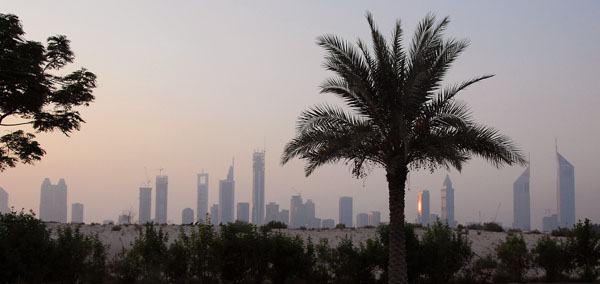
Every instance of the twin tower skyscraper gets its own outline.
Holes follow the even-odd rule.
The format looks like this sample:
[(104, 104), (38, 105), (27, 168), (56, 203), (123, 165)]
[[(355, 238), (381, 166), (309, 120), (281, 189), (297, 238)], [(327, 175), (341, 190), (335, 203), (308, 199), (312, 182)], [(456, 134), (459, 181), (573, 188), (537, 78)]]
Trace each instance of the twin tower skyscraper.
[[(233, 160), (225, 179), (219, 181), (219, 203), (214, 205), (209, 212), (208, 200), (209, 186), (209, 174), (204, 172), (197, 174), (196, 221), (206, 221), (210, 212), (211, 222), (215, 224), (231, 222), (235, 220), (234, 213), (235, 191), (234, 168)], [(151, 201), (152, 189), (149, 187), (140, 187), (139, 220), (141, 224), (153, 221), (157, 223), (167, 223), (167, 210), (168, 180), (167, 176), (160, 175), (156, 177), (156, 195), (155, 216), (154, 220), (151, 219)], [(252, 210), (252, 223), (263, 226), (265, 215), (265, 151), (254, 151), (253, 156)]]

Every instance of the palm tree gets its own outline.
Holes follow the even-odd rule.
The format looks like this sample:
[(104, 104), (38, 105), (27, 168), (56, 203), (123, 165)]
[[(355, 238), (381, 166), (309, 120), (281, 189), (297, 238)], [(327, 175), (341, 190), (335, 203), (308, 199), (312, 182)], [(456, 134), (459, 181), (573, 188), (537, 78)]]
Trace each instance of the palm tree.
[(314, 106), (301, 113), (297, 123), (296, 136), (285, 147), (281, 162), (285, 164), (295, 157), (306, 160), (305, 175), (309, 175), (319, 166), (340, 161), (351, 164), (353, 176), (363, 177), (371, 166), (381, 166), (386, 172), (389, 195), (390, 224), (388, 277), (390, 283), (407, 283), (405, 236), (404, 232), (405, 184), (409, 170), (421, 169), (454, 168), (459, 171), (472, 156), (482, 157), (496, 167), (527, 163), (523, 155), (511, 140), (494, 129), (474, 122), (468, 106), (455, 98), (456, 94), (470, 85), (493, 76), (485, 75), (443, 88), (441, 83), (450, 66), (461, 52), (468, 46), (468, 40), (442, 39), (443, 33), (449, 22), (447, 17), (438, 22), (432, 14), (427, 15), (418, 26), (407, 52), (402, 44), (402, 27), (397, 20), (389, 45), (374, 23), (372, 15), (368, 12), (366, 16), (371, 31), (372, 41), (372, 52), (360, 38), (355, 46), (334, 35), (320, 36), (316, 42), (327, 51), (324, 65), (326, 69), (334, 72), (336, 76), (328, 79), (321, 85), (321, 93), (330, 93), (338, 96), (346, 103), (347, 109), (327, 104)]

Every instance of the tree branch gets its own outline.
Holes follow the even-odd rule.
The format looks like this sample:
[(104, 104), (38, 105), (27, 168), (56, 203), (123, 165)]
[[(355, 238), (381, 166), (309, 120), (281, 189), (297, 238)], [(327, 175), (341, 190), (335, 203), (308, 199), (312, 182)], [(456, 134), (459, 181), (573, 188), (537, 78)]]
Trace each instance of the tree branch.
[(27, 122), (18, 123), (6, 124), (1, 124), (0, 122), (0, 126), (16, 126), (30, 124), (34, 123), (34, 121), (31, 121)]

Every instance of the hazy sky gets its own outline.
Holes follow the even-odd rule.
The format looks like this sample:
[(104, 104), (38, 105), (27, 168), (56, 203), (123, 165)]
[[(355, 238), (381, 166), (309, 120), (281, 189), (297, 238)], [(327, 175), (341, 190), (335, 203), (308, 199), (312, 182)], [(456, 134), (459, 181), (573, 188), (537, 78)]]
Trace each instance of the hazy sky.
[[(347, 165), (325, 166), (306, 179), (303, 173), (303, 161), (295, 160), (282, 168), (279, 163), (283, 147), (293, 137), (297, 115), (304, 109), (319, 102), (342, 103), (333, 96), (318, 94), (318, 85), (331, 74), (322, 69), (324, 51), (315, 44), (316, 36), (334, 33), (354, 42), (358, 38), (368, 39), (369, 31), (364, 15), (370, 10), (383, 33), (390, 35), (395, 19), (401, 19), (409, 41), (419, 20), (431, 11), (440, 17), (448, 15), (452, 21), (446, 35), (471, 39), (471, 45), (455, 64), (445, 82), (453, 83), (490, 72), (497, 75), (463, 92), (459, 97), (470, 105), (477, 120), (497, 128), (514, 139), (523, 150), (531, 155), (531, 210), (533, 227), (539, 228), (547, 210), (556, 212), (555, 136), (560, 153), (575, 166), (576, 219), (587, 217), (600, 223), (599, 127), (600, 82), (600, 1), (513, 1), (409, 2), (387, 1), (368, 2), (348, 1), (175, 1), (0, 1), (0, 12), (16, 14), (21, 20), (28, 40), (44, 41), (49, 35), (64, 34), (71, 40), (76, 59), (71, 68), (86, 67), (99, 77), (95, 103), (81, 111), (87, 123), (69, 139), (59, 133), (39, 134), (38, 138), (48, 154), (36, 165), (21, 165), (0, 173), (0, 184), (9, 194), (9, 206), (39, 211), (40, 186), (46, 176), (56, 183), (62, 176), (68, 184), (69, 221), (71, 202), (85, 203), (84, 222), (95, 222), (116, 218), (121, 211), (138, 208), (138, 188), (145, 180), (144, 166), (153, 180), (160, 167), (169, 176), (168, 219), (178, 224), (184, 207), (196, 208), (196, 174), (203, 170), (209, 173), (209, 205), (218, 202), (218, 180), (225, 178), (231, 159), (235, 157), (236, 202), (251, 202), (252, 152), (266, 145), (266, 202), (278, 202), (281, 208), (289, 208), (290, 196), (298, 192), (315, 202), (317, 217), (337, 219), (339, 196), (354, 197), (354, 213), (382, 210), (382, 219), (388, 220), (387, 187), (382, 170), (375, 170), (364, 180), (353, 179)], [(512, 184), (525, 168), (507, 167), (498, 170), (479, 159), (473, 159), (461, 172), (449, 171), (455, 190), (456, 219), (461, 223), (479, 220), (490, 221), (501, 203), (497, 221), (512, 225)], [(416, 219), (417, 189), (430, 189), (432, 213), (440, 213), (440, 189), (447, 170), (425, 171), (412, 173), (406, 199), (407, 220)]]

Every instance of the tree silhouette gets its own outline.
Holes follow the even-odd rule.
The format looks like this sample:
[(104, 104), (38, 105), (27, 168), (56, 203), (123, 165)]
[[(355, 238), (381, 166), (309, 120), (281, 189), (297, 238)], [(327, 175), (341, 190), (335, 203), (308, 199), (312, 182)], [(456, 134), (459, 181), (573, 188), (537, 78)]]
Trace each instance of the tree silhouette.
[(481, 157), (498, 167), (504, 164), (527, 164), (524, 156), (509, 138), (501, 134), (495, 129), (475, 123), (466, 104), (456, 99), (455, 95), (469, 86), (493, 75), (486, 75), (444, 88), (440, 85), (452, 63), (468, 45), (467, 40), (443, 39), (443, 33), (450, 20), (446, 17), (437, 23), (433, 14), (427, 15), (418, 26), (408, 50), (403, 46), (403, 31), (398, 20), (389, 45), (376, 26), (371, 14), (367, 13), (366, 17), (371, 30), (372, 42), (372, 52), (360, 38), (355, 46), (334, 35), (319, 36), (317, 43), (327, 51), (324, 65), (327, 70), (334, 72), (336, 76), (325, 81), (321, 87), (321, 93), (331, 93), (341, 98), (349, 109), (324, 104), (311, 107), (300, 115), (297, 123), (296, 136), (286, 145), (282, 158), (283, 165), (295, 157), (306, 160), (305, 175), (310, 175), (318, 166), (342, 161), (351, 164), (353, 176), (360, 177), (365, 176), (370, 166), (380, 166), (385, 169), (389, 195), (390, 223), (388, 276), (390, 283), (407, 283), (405, 238), (404, 233), (405, 184), (409, 170), (421, 169), (454, 168), (460, 171), (465, 163), (474, 155)]
[(45, 152), (35, 139), (35, 135), (15, 128), (21, 126), (29, 126), (36, 132), (49, 132), (57, 130), (68, 136), (74, 130), (80, 130), (80, 124), (85, 122), (78, 111), (73, 108), (77, 106), (88, 106), (94, 99), (92, 89), (96, 87), (96, 76), (84, 68), (75, 71), (63, 76), (49, 73), (52, 71), (58, 71), (74, 60), (74, 55), (70, 48), (70, 41), (63, 35), (50, 36), (47, 40), (47, 47), (38, 42), (23, 39), (24, 32), (17, 16), (9, 14), (0, 14), (0, 129), (7, 129), (9, 133), (0, 137), (0, 171), (4, 171), (8, 167), (15, 167), (18, 162), (30, 164), (41, 159)]

